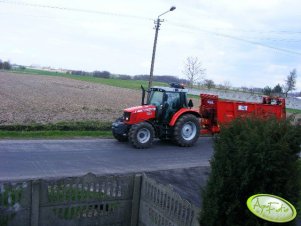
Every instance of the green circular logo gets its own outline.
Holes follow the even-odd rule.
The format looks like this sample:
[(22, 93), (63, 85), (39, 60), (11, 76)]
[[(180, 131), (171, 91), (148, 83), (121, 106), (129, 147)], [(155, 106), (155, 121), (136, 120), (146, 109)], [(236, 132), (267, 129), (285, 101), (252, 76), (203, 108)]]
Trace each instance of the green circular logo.
[(247, 205), (250, 211), (255, 215), (267, 221), (278, 223), (283, 223), (291, 221), (295, 218), (297, 214), (296, 210), (293, 205), (284, 199), (280, 197), (268, 194), (258, 194), (250, 197), (247, 201)]

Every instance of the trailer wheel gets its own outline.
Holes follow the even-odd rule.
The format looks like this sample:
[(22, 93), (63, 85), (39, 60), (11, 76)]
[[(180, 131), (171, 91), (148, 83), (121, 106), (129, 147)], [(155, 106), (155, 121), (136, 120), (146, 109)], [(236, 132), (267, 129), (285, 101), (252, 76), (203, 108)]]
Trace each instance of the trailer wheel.
[(141, 123), (133, 125), (130, 130), (129, 133), (129, 140), (132, 145), (136, 148), (141, 149), (147, 148), (151, 146), (154, 138), (154, 133), (155, 133), (154, 129), (152, 125), (146, 122), (141, 122)]
[(183, 115), (176, 123), (174, 128), (173, 139), (174, 143), (178, 145), (183, 147), (187, 147), (191, 146), (198, 140), (199, 136), (200, 126), (199, 121), (197, 117), (191, 114), (186, 114), (188, 115)]

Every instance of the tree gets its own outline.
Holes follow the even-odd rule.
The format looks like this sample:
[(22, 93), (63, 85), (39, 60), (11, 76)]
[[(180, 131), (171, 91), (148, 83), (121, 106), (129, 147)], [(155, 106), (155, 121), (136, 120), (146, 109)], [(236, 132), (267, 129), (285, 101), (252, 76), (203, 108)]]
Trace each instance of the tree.
[(272, 92), (272, 88), (268, 86), (266, 86), (265, 88), (264, 86), (263, 93), (264, 95), (271, 96)]
[(3, 69), (6, 70), (10, 70), (12, 68), (10, 62), (8, 61), (4, 61), (3, 64)]
[(118, 74), (118, 79), (125, 80), (131, 80), (131, 76), (127, 75), (120, 74), (119, 76)]
[(282, 90), (282, 86), (281, 88), (280, 84), (278, 84), (273, 88), (272, 93), (278, 96), (280, 96), (281, 95), (283, 91)]
[(94, 71), (93, 74), (94, 77), (103, 78), (110, 78), (110, 74), (111, 76), (110, 72), (106, 71)]
[(292, 91), (296, 89), (296, 83), (297, 73), (296, 69), (293, 69), (287, 77), (286, 81), (285, 79), (284, 91), (286, 98), (288, 94), (288, 92)]
[(183, 72), (184, 74), (187, 78), (189, 81), (191, 89), (192, 88), (194, 83), (195, 83), (198, 81), (202, 80), (205, 74), (206, 69), (202, 68), (202, 64), (201, 63), (197, 57), (188, 57), (185, 63)]
[(0, 70), (3, 69), (3, 63), (1, 59), (0, 60)]
[[(265, 120), (257, 118), (246, 118), (242, 119), (237, 119), (221, 129), (221, 131), (214, 141), (214, 154), (211, 163), (211, 172), (207, 184), (202, 193), (203, 202), (200, 221), (200, 225), (205, 226), (271, 226), (276, 224), (262, 220), (253, 215), (246, 207), (246, 202), (249, 197), (256, 194), (274, 194), (284, 198), (291, 202), (295, 207), (300, 197), (300, 184), (301, 180), (299, 166), (299, 157), (301, 141), (301, 126), (293, 125), (290, 120), (277, 121), (276, 119), (272, 118)], [(293, 221), (284, 225), (295, 225)]]
[(215, 86), (215, 84), (213, 80), (209, 79), (205, 79), (204, 82), (204, 86), (209, 89), (216, 87)]
[(228, 82), (227, 80), (223, 82), (224, 83), (220, 85), (219, 84), (220, 88), (227, 90), (229, 90), (231, 88), (231, 84), (229, 80)]
[(241, 90), (245, 92), (249, 91), (249, 88), (244, 86), (243, 87), (242, 85)]

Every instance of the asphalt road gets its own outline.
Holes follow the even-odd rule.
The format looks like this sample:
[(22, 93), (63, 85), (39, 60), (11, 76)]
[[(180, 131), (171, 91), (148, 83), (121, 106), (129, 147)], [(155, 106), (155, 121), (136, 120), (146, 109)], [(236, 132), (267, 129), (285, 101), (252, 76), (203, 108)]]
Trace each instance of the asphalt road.
[(96, 174), (113, 174), (137, 172), (146, 172), (162, 170), (186, 168), (204, 166), (209, 166), (209, 159), (211, 158), (213, 150), (211, 137), (201, 137), (193, 147), (187, 148), (182, 148), (169, 143), (165, 143), (158, 140), (153, 144), (152, 148), (140, 150), (133, 148), (129, 143), (120, 143), (113, 139), (86, 139), (64, 140), (4, 140), (0, 141), (0, 180), (11, 180), (41, 178), (84, 175), (89, 172)]

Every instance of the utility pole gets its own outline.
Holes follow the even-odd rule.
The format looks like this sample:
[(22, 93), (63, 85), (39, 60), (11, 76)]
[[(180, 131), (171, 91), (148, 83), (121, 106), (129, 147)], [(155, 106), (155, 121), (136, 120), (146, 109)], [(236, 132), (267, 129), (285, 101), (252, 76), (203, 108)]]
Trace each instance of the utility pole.
[(154, 41), (153, 48), (151, 64), (150, 75), (149, 79), (148, 90), (151, 86), (152, 88), (153, 73), (154, 67), (155, 57), (157, 42), (159, 28), (161, 24), (159, 23), (164, 21), (165, 20), (160, 20), (158, 16), (157, 20), (154, 21), (155, 25), (155, 30), (156, 28)]
[(155, 36), (154, 40), (152, 56), (151, 65), (149, 81), (148, 88), (152, 87), (152, 83), (153, 77), (154, 66), (156, 50), (158, 36), (158, 32), (161, 24), (159, 23), (164, 21), (165, 20), (161, 20), (160, 17), (161, 16), (167, 13), (176, 9), (175, 5), (174, 7), (173, 5), (169, 10), (159, 15), (157, 19), (154, 21), (155, 25)]

